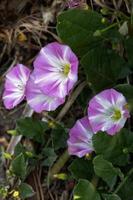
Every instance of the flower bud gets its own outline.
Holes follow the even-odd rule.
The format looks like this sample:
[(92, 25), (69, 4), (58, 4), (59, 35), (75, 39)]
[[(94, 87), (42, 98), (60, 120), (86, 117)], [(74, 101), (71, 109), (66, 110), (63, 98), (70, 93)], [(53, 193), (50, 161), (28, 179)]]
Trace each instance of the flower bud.
[(102, 35), (102, 34), (100, 30), (96, 30), (93, 35), (93, 36), (98, 37)]
[(54, 174), (54, 178), (56, 178), (62, 180), (66, 180), (67, 178), (67, 174), (63, 173), (59, 173), (61, 174)]
[(102, 25), (103, 24), (106, 24), (108, 21), (104, 16), (101, 20)]

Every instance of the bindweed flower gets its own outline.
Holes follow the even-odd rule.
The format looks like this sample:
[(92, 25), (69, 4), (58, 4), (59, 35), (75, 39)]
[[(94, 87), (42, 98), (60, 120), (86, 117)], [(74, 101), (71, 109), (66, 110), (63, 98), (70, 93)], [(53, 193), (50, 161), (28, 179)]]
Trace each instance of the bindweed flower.
[(7, 73), (5, 83), (3, 96), (3, 100), (4, 104), (7, 109), (11, 109), (18, 105), (25, 97), (25, 90), (26, 84), (29, 78), (30, 74), (30, 70), (28, 68), (21, 64), (18, 64), (15, 66)]
[(34, 76), (32, 73), (27, 83), (26, 90), (26, 96), (27, 102), (33, 110), (39, 113), (45, 110), (46, 111), (51, 111), (55, 110), (58, 106), (64, 103), (65, 99), (63, 98), (52, 97), (48, 95), (45, 95), (35, 83), (34, 80)]
[(34, 66), (35, 82), (41, 89), (44, 93), (45, 94), (49, 94), (47, 95), (57, 97), (61, 98), (64, 98), (69, 92), (73, 87), (77, 80), (78, 76), (77, 77), (78, 69), (78, 59), (74, 53), (72, 51), (69, 46), (60, 44), (56, 42), (54, 42), (47, 45), (43, 48), (41, 50), (34, 62)]
[(67, 2), (67, 6), (70, 8), (77, 8), (81, 6), (82, 6), (83, 3), (87, 3), (86, 2), (85, 0), (68, 0)]
[(69, 136), (69, 138), (67, 142), (68, 146), (68, 151), (70, 155), (75, 155), (79, 157), (82, 157), (89, 154), (90, 153), (94, 150), (93, 148), (92, 141), (92, 137), (94, 133), (93, 133), (87, 116), (79, 120), (77, 120), (76, 124), (74, 126), (70, 131)]
[(102, 131), (106, 131), (109, 135), (113, 135), (120, 131), (120, 130), (124, 125), (126, 121), (129, 116), (129, 112), (127, 108), (127, 103), (125, 97), (120, 93), (113, 89), (109, 89), (105, 90), (95, 96), (90, 100), (88, 110), (88, 117), (93, 131), (96, 133), (101, 130)]

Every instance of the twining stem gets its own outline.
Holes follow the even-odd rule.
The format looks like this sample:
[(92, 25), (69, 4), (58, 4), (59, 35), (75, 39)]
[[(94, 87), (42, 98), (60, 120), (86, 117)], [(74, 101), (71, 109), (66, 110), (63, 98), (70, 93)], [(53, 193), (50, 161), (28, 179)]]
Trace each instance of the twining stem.
[(92, 178), (91, 182), (94, 186), (96, 188), (98, 184), (99, 178), (99, 176), (98, 178), (95, 174)]
[[(65, 115), (68, 111), (79, 95), (84, 88), (87, 84), (86, 82), (82, 82), (82, 84), (81, 82), (72, 94), (60, 112), (57, 117), (56, 120), (60, 121)], [(70, 156), (69, 157), (68, 153), (66, 149), (65, 151), (60, 157), (49, 171), (48, 176), (48, 182), (50, 183), (54, 176), (54, 175), (58, 173), (68, 160)]]
[(49, 171), (48, 178), (50, 182), (54, 177), (54, 175), (59, 173), (61, 169), (65, 164), (68, 160), (70, 156), (71, 155), (69, 155), (67, 150), (65, 150), (65, 151), (60, 157), (57, 161)]
[(69, 109), (75, 101), (81, 92), (87, 84), (85, 81), (80, 84), (79, 85), (72, 94), (69, 98), (68, 100), (62, 109), (59, 113), (57, 117), (56, 118), (57, 121), (61, 121), (62, 119), (68, 111)]
[(116, 23), (112, 24), (109, 26), (99, 31), (104, 32), (105, 32), (115, 27), (115, 26), (119, 26), (118, 25), (117, 21)]
[(133, 172), (133, 168), (131, 168), (129, 172), (128, 171), (127, 175), (123, 180), (118, 186), (114, 192), (112, 193), (114, 194), (118, 193), (118, 192), (122, 187), (130, 176)]

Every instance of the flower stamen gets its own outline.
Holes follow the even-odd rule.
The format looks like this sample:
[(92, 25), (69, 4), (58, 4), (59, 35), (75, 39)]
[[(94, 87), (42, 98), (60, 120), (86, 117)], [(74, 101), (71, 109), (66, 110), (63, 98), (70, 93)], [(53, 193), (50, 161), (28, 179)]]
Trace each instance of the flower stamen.
[(18, 84), (17, 86), (20, 91), (23, 91), (24, 90), (24, 86), (22, 84)]
[(115, 109), (113, 114), (112, 119), (116, 121), (120, 119), (121, 117), (121, 111), (119, 109)]
[(70, 64), (68, 63), (64, 65), (64, 67), (63, 71), (64, 75), (68, 76), (67, 75), (69, 74), (70, 70)]

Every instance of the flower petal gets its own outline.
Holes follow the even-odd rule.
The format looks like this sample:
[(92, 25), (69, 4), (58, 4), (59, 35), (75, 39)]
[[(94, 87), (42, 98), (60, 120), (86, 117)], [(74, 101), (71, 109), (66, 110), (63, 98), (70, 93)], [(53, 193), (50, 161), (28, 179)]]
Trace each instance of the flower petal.
[[(101, 92), (92, 98), (89, 103), (88, 112), (88, 117), (93, 131), (96, 133), (101, 130), (102, 131), (106, 131), (108, 134), (113, 135), (117, 133), (124, 125), (126, 121), (129, 116), (129, 112), (125, 107), (125, 106), (127, 103), (125, 97), (120, 93), (113, 89), (108, 89)], [(115, 115), (118, 114), (118, 116)]]
[[(56, 42), (54, 42), (47, 45), (43, 48), (41, 50), (39, 54), (36, 58), (34, 62), (34, 70), (35, 82), (41, 89), (45, 94), (49, 94), (51, 96), (62, 98), (64, 98), (70, 91), (73, 87), (76, 82), (78, 77), (77, 72), (78, 74), (78, 60), (76, 56), (72, 51), (69, 46), (60, 44)], [(64, 69), (65, 65), (71, 66), (70, 67), (70, 68), (67, 75), (64, 73)]]
[(88, 120), (87, 116), (77, 121), (74, 126), (70, 131), (69, 134), (69, 138), (67, 142), (68, 146), (68, 151), (70, 155), (78, 155), (76, 156), (81, 157), (88, 153), (90, 153), (94, 150), (93, 148), (92, 141), (92, 137), (94, 133), (93, 133)]
[(55, 97), (51, 97), (47, 95), (45, 95), (35, 83), (34, 80), (34, 78), (33, 73), (30, 77), (30, 78), (27, 84), (26, 91), (26, 98), (29, 105), (30, 105), (32, 109), (39, 113), (45, 110), (46, 111), (51, 111), (55, 110), (58, 106), (64, 103), (65, 99), (57, 98)]
[(25, 97), (25, 90), (26, 84), (29, 78), (30, 74), (30, 70), (28, 68), (21, 64), (18, 64), (15, 66), (7, 73), (4, 87), (3, 100), (4, 104), (7, 109), (11, 109), (18, 105)]

